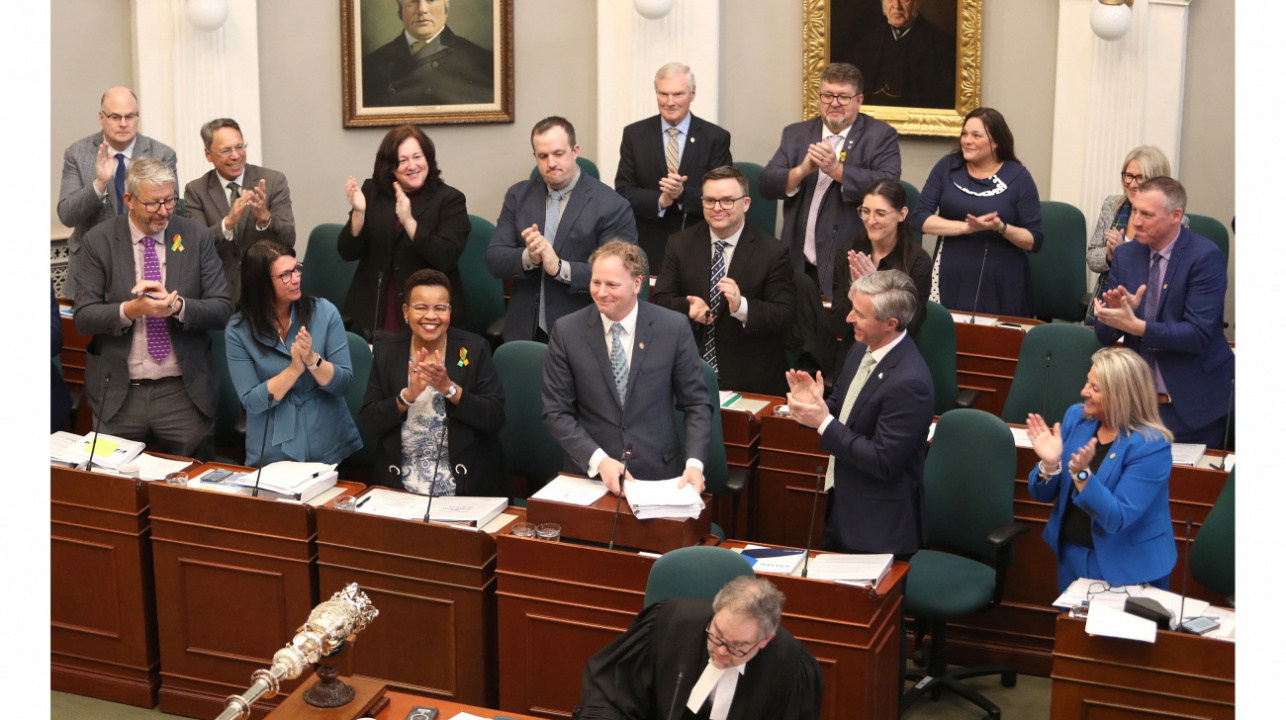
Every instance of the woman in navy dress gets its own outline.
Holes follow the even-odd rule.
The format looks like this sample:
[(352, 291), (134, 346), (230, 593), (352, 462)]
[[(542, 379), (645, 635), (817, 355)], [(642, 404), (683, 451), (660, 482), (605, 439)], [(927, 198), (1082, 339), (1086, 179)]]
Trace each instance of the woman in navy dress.
[(978, 108), (967, 115), (962, 130), (959, 149), (941, 159), (931, 171), (911, 219), (912, 227), (940, 238), (935, 254), (930, 298), (952, 309), (1031, 318), (1034, 313), (1032, 281), (1026, 253), (1039, 251), (1043, 241), (1039, 197), (1032, 176), (1014, 155), (1013, 138), (1002, 115), (992, 108)]

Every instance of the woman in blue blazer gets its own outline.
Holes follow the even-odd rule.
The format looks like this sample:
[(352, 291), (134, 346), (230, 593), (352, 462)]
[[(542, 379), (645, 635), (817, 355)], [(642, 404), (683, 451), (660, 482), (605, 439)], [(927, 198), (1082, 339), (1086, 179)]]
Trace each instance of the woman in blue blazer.
[(1177, 554), (1170, 516), (1168, 482), (1172, 468), (1171, 433), (1160, 423), (1156, 392), (1149, 366), (1136, 352), (1120, 347), (1107, 347), (1095, 352), (1082, 396), (1086, 402), (1070, 407), (1061, 423), (1050, 429), (1040, 415), (1028, 415), (1027, 431), (1039, 460), (1029, 477), (1029, 492), (1038, 501), (1055, 503), (1042, 537), (1057, 555), (1060, 593), (1079, 577), (1101, 579), (1113, 585), (1147, 583), (1167, 590)]
[(304, 294), (300, 288), (303, 264), (296, 261), (294, 249), (269, 240), (261, 240), (248, 250), (242, 264), (242, 289), (237, 313), (231, 318), (225, 332), (229, 373), (247, 414), (246, 463), (252, 467), (283, 460), (338, 463), (363, 446), (360, 435), (344, 400), (353, 373), (346, 333), (338, 311), (329, 301)]

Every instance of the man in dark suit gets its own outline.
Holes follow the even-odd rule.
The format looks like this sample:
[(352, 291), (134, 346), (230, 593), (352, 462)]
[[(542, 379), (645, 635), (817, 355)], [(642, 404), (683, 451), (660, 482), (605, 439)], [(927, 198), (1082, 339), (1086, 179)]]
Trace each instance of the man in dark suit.
[(532, 145), (540, 176), (517, 183), (507, 190), (500, 216), (486, 252), (487, 267), (496, 278), (514, 278), (503, 336), (505, 341), (518, 339), (546, 341), (553, 324), (562, 316), (589, 305), (590, 253), (609, 240), (618, 239), (635, 243), (638, 237), (628, 203), (600, 181), (580, 171), (577, 161), (579, 150), (572, 124), (563, 118), (554, 115), (538, 122), (532, 132)]
[(623, 132), (615, 188), (631, 205), (638, 227), (639, 241), (652, 268), (656, 268), (664, 256), (667, 237), (689, 226), (703, 224), (700, 202), (702, 175), (713, 168), (732, 164), (729, 132), (691, 114), (689, 110), (696, 93), (695, 76), (687, 65), (672, 61), (657, 71), (654, 82), (659, 114), (627, 126)]
[(187, 184), (184, 193), (186, 217), (208, 224), (224, 269), (230, 297), (235, 301), (239, 298), (241, 259), (250, 246), (262, 239), (270, 239), (288, 247), (294, 247), (296, 236), (290, 194), (286, 178), (282, 173), (246, 163), (247, 148), (238, 124), (230, 118), (218, 118), (207, 123), (200, 128), (206, 157), (215, 167), (207, 174)]
[[(638, 293), (646, 279), (643, 255), (635, 245), (615, 240), (596, 250), (589, 260), (592, 266), (591, 292), (595, 305), (565, 316), (555, 324), (543, 372), (543, 423), (568, 454), (568, 470), (601, 478), (611, 491), (619, 494), (621, 478), (655, 480), (682, 476), (684, 484), (693, 483), (700, 492), (704, 486), (703, 468), (710, 439), (713, 408), (694, 341), (682, 315), (650, 303), (638, 303)], [(681, 444), (675, 426), (674, 409), (684, 412), (685, 437)], [(620, 459), (626, 446), (632, 448), (627, 474)]]
[(705, 173), (701, 201), (706, 222), (675, 235), (666, 250), (651, 302), (687, 315), (702, 356), (717, 372), (722, 389), (780, 395), (786, 392), (785, 373), (787, 369), (785, 342), (793, 321), (795, 309), (793, 271), (786, 248), (779, 241), (744, 219), (750, 204), (748, 180), (735, 166), (722, 166)]
[(1221, 447), (1231, 397), (1235, 358), (1224, 336), (1222, 327), (1227, 279), (1222, 254), (1214, 243), (1182, 226), (1187, 197), (1182, 185), (1170, 177), (1155, 177), (1141, 184), (1134, 208), (1135, 241), (1117, 246), (1103, 299), (1095, 302), (1095, 330), (1100, 342), (1109, 346), (1124, 336), (1124, 345), (1142, 355), (1152, 368), (1163, 423), (1173, 432), (1175, 442), (1204, 444), (1213, 448)]
[(171, 214), (177, 201), (175, 174), (160, 160), (145, 157), (129, 166), (123, 198), (130, 213), (99, 225), (86, 236), (81, 259), (73, 270), (77, 280), (74, 321), (78, 333), (91, 337), (84, 383), (101, 432), (143, 442), (156, 438), (165, 452), (201, 460), (213, 460), (212, 432), (218, 393), (218, 371), (207, 329), (222, 329), (233, 311), (222, 268), (207, 227)]
[(921, 0), (882, 0), (882, 7), (887, 23), (865, 33), (860, 42), (848, 46), (848, 57), (865, 75), (867, 100), (870, 104), (904, 107), (954, 108), (956, 56), (954, 37), (919, 15)]
[(159, 158), (176, 173), (177, 158), (171, 147), (138, 133), (139, 119), (137, 99), (130, 88), (116, 87), (105, 92), (101, 98), (98, 118), (103, 130), (73, 143), (65, 152), (57, 212), (60, 222), (74, 230), (68, 240), (70, 267), (64, 293), (67, 297), (75, 297), (74, 270), (85, 235), (96, 225), (126, 212), (123, 198), (126, 170), (136, 160), (143, 157)]
[(394, 0), (404, 27), (404, 34), (363, 57), (363, 106), (374, 107), (477, 104), (494, 102), (494, 53), (456, 35), (446, 24), (451, 0)]
[(761, 175), (758, 189), (765, 198), (785, 200), (782, 241), (789, 247), (794, 268), (804, 271), (818, 283), (822, 295), (831, 298), (834, 257), (837, 246), (862, 229), (858, 209), (867, 187), (884, 176), (896, 180), (900, 179), (901, 163), (896, 131), (890, 125), (859, 113), (863, 99), (861, 71), (849, 63), (834, 63), (826, 67), (820, 76), (819, 103), (822, 113), (818, 118), (790, 125), (783, 130), (781, 144)]
[(857, 340), (828, 400), (822, 401), (822, 377), (792, 370), (787, 374), (791, 389), (788, 399), (792, 416), (803, 425), (819, 429), (819, 448), (833, 456), (827, 471), (828, 503), (822, 549), (852, 553), (888, 553), (907, 560), (927, 540), (923, 491), (925, 444), (934, 409), (933, 381), (928, 368), (905, 329), (916, 311), (916, 285), (902, 271), (886, 270), (867, 275), (852, 283), (849, 294), (854, 307), (848, 316)]

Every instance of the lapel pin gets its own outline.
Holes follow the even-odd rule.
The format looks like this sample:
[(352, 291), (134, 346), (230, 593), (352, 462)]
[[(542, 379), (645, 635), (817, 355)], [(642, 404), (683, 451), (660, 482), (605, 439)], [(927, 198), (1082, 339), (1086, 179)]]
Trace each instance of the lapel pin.
[(839, 159), (840, 163), (844, 163), (846, 159), (846, 150), (844, 150), (840, 152)]
[(877, 375), (877, 379), (882, 380), (884, 375), (882, 372)]
[(695, 137), (691, 136), (689, 138), (689, 142), (692, 143), (696, 142), (695, 141)]
[(640, 342), (638, 346), (640, 350), (641, 349), (644, 349), (645, 347), (644, 343)]
[(173, 239), (171, 247), (171, 251), (183, 252), (185, 248), (182, 243), (181, 235), (176, 234)]
[(467, 348), (460, 348), (459, 359), (456, 366), (463, 368), (469, 366), (469, 361), (467, 358)]
[(1109, 459), (1114, 459), (1115, 457), (1115, 453), (1111, 453), (1109, 456)]

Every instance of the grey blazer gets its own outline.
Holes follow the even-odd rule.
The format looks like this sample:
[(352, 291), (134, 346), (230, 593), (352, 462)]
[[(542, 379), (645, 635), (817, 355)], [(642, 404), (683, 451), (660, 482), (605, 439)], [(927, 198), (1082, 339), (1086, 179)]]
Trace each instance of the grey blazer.
[(241, 259), (250, 246), (262, 239), (271, 239), (288, 247), (293, 247), (297, 238), (288, 184), (284, 173), (246, 163), (244, 170), (243, 189), (253, 189), (261, 179), (265, 180), (268, 206), (271, 217), (270, 226), (264, 231), (257, 230), (254, 214), (247, 208), (233, 230), (233, 238), (230, 243), (223, 238), (222, 222), (230, 210), (226, 184), (214, 168), (199, 178), (188, 183), (184, 190), (185, 216), (208, 225), (229, 286), (229, 296), (235, 300), (239, 295)]
[[(703, 375), (703, 368), (686, 316), (647, 302), (638, 302), (638, 317), (624, 407), (617, 395), (600, 314), (595, 305), (563, 317), (555, 324), (543, 371), (543, 423), (569, 456), (568, 470), (584, 474), (591, 456), (600, 446), (609, 457), (619, 459), (627, 442), (634, 448), (629, 470), (634, 478), (652, 480), (681, 476), (688, 457), (705, 462), (711, 434), (713, 406)], [(676, 409), (684, 412), (685, 440), (680, 445), (674, 415)]]
[[(74, 230), (67, 243), (70, 251), (69, 263), (74, 266), (85, 235), (96, 225), (117, 216), (117, 195), (114, 182), (108, 182), (106, 197), (100, 200), (93, 186), (98, 149), (105, 138), (100, 131), (72, 144), (65, 152), (57, 212), (60, 222)], [(133, 158), (150, 157), (161, 160), (177, 174), (177, 159), (174, 150), (160, 142), (140, 134), (136, 136)], [(74, 273), (69, 271), (67, 285), (64, 291), (68, 297), (74, 296)]]
[[(76, 281), (74, 324), (80, 334), (93, 337), (89, 343), (85, 381), (88, 397), (96, 404), (102, 398), (100, 417), (107, 420), (114, 416), (125, 400), (129, 384), (128, 358), (135, 324), (120, 326), (120, 304), (135, 297), (130, 292), (141, 274), (136, 271), (127, 214), (100, 224), (85, 237), (79, 261), (71, 268)], [(207, 330), (224, 328), (233, 310), (219, 260), (207, 227), (181, 217), (173, 217), (165, 231), (166, 289), (178, 292), (184, 301), (184, 323), (172, 315), (167, 322), (170, 340), (181, 369), (185, 388), (194, 404), (209, 417), (215, 416), (218, 396), (218, 371)], [(181, 236), (182, 251), (174, 248), (174, 235)]]

